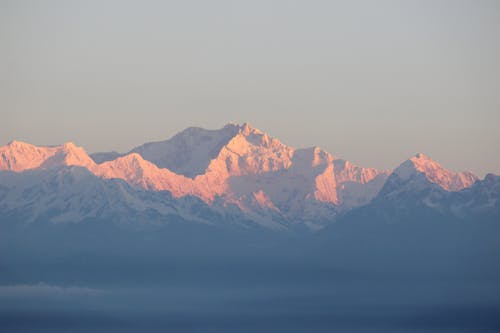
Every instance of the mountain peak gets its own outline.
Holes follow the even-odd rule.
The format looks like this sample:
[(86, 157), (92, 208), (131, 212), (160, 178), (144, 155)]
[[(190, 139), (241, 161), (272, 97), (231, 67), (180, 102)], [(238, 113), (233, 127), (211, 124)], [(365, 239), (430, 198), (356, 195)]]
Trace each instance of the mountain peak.
[(81, 147), (76, 146), (73, 142), (68, 142), (61, 146), (54, 147), (55, 150), (53, 156), (45, 160), (42, 165), (44, 167), (54, 167), (63, 165), (68, 166), (72, 165), (85, 167), (90, 169), (94, 167), (95, 165), (94, 161), (89, 157), (85, 150)]
[(76, 144), (70, 141), (67, 142), (62, 145), (62, 148), (69, 150), (72, 150), (80, 148), (81, 147), (76, 146)]
[(435, 184), (448, 191), (458, 191), (472, 185), (478, 178), (473, 174), (469, 172), (462, 172), (456, 173), (442, 167), (439, 163), (422, 153), (417, 153), (394, 170), (394, 172), (401, 180), (407, 180), (413, 177), (414, 175), (423, 174), (428, 181)]
[(432, 159), (423, 153), (419, 152), (417, 153), (411, 158), (409, 159), (414, 160), (430, 160)]
[(151, 162), (160, 168), (166, 168), (178, 174), (188, 177), (193, 178), (204, 173), (209, 164), (212, 159), (216, 158), (222, 148), (241, 131), (241, 126), (233, 124), (227, 124), (222, 128), (214, 130), (209, 130), (198, 127), (191, 127), (184, 130), (167, 140), (147, 143), (133, 149), (128, 153), (139, 153), (146, 160)]
[(246, 122), (241, 126), (240, 127), (240, 131), (239, 131), (242, 135), (247, 136), (253, 134), (265, 134), (261, 131), (253, 127), (247, 122)]
[(46, 160), (55, 154), (57, 148), (49, 147), (39, 147), (20, 141), (12, 140), (9, 144), (0, 148), (0, 170), (8, 170), (17, 172), (21, 172), (25, 170), (37, 168), (41, 166)]
[(417, 153), (407, 161), (411, 162), (417, 171), (425, 173), (431, 172), (437, 170), (444, 170), (444, 168), (438, 163), (432, 159), (428, 156), (422, 153)]
[(11, 140), (6, 146), (12, 149), (17, 149), (30, 148), (34, 148), (35, 146), (31, 144), (21, 141), (15, 140)]
[(11, 140), (7, 145), (8, 146), (15, 146), (20, 144), (24, 144), (25, 143), (20, 141), (13, 139), (15, 140)]
[(241, 127), (238, 123), (234, 122), (230, 122), (225, 125), (224, 126), (221, 130), (226, 130), (233, 131), (237, 133), (240, 129)]
[(113, 161), (108, 162), (106, 163), (115, 164), (119, 164), (131, 166), (131, 167), (144, 169), (148, 164), (148, 167), (151, 163), (146, 161), (140, 154), (136, 153), (132, 153), (119, 157)]
[(246, 133), (250, 133), (252, 129), (249, 123), (244, 123), (241, 128), (241, 132), (245, 134)]

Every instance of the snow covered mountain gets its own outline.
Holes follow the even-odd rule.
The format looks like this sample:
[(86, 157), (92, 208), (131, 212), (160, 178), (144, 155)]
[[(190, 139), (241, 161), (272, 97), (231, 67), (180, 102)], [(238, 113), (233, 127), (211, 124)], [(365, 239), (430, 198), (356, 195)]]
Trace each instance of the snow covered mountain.
[(422, 153), (418, 153), (413, 157), (406, 161), (393, 171), (393, 178), (400, 181), (412, 183), (418, 179), (423, 177), (431, 183), (435, 184), (448, 191), (458, 191), (471, 186), (471, 185), (479, 179), (470, 172), (466, 172), (456, 173), (445, 169), (439, 164)]
[(483, 180), (479, 180), (472, 186), (462, 191), (456, 192), (452, 194), (453, 198), (449, 202), (448, 210), (452, 214), (459, 217), (468, 219), (485, 220), (496, 222), (500, 221), (500, 177), (489, 173)]
[(47, 169), (32, 169), (21, 173), (9, 171), (0, 172), (0, 203), (1, 221), (18, 222), (22, 224), (37, 222), (61, 224), (74, 224), (87, 221), (109, 222), (125, 227), (136, 229), (149, 229), (172, 223), (187, 222), (211, 225), (237, 225), (244, 226), (250, 223), (240, 211), (233, 207), (222, 207), (216, 204), (209, 206), (196, 197), (188, 196), (174, 198), (169, 192), (144, 190), (133, 187), (121, 179), (102, 179), (83, 167), (75, 166), (63, 166)]
[(188, 177), (192, 178), (205, 172), (211, 160), (215, 158), (223, 147), (240, 131), (240, 127), (235, 124), (229, 124), (218, 130), (207, 130), (202, 128), (192, 127), (186, 129), (174, 136), (170, 139), (165, 141), (147, 143), (133, 149), (129, 153), (137, 153), (147, 160), (162, 168), (167, 168), (176, 173)]
[[(423, 154), (418, 154), (391, 171), (360, 167), (336, 157), (320, 148), (295, 149), (249, 125), (229, 124), (218, 130), (207, 130), (199, 128), (188, 128), (166, 141), (147, 143), (126, 154), (100, 153), (91, 157), (81, 148), (70, 142), (61, 146), (41, 147), (16, 141), (0, 148), (0, 211), (12, 214), (22, 212), (27, 220), (35, 220), (47, 215), (47, 210), (60, 213), (50, 219), (61, 222), (70, 222), (98, 216), (104, 218), (123, 215), (117, 220), (127, 220), (127, 211), (152, 212), (161, 217), (177, 215), (183, 220), (210, 221), (215, 215), (220, 221), (230, 217), (277, 229), (301, 225), (316, 229), (328, 224), (338, 215), (385, 198), (401, 198), (428, 190), (441, 194), (454, 192), (471, 187), (478, 179), (471, 173), (455, 173), (447, 170)], [(209, 212), (207, 217), (197, 216), (186, 202), (197, 202), (193, 207), (205, 207), (200, 211)], [(69, 177), (70, 181), (60, 182), (61, 178)], [(32, 193), (33, 197), (24, 197), (25, 193)], [(76, 202), (69, 202), (70, 198), (79, 198)], [(139, 216), (135, 212), (128, 217)], [(46, 184), (56, 184), (50, 188)]]
[(12, 141), (6, 146), (0, 147), (0, 170), (6, 170), (18, 172), (33, 169), (45, 169), (53, 167), (67, 165), (67, 166), (74, 165), (85, 167), (91, 169), (95, 169), (95, 163), (86, 153), (83, 149), (69, 142), (61, 146), (47, 147), (39, 147), (27, 143), (16, 141)]
[(500, 176), (487, 175), (484, 180), (480, 180), (470, 172), (456, 173), (447, 170), (423, 154), (418, 154), (400, 165), (389, 177), (380, 191), (369, 204), (350, 211), (342, 219), (349, 221), (376, 221), (384, 223), (401, 223), (409, 220), (415, 223), (427, 223), (431, 221), (467, 221), (478, 222), (491, 221), (496, 222), (500, 221)]

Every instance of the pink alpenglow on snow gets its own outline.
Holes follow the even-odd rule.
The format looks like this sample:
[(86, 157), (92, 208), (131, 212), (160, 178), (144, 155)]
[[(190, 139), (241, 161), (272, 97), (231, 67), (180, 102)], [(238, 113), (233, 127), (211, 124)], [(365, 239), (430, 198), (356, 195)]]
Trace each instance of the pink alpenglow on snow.
[[(81, 148), (72, 143), (51, 147), (41, 147), (16, 141), (0, 148), (0, 169), (21, 172), (28, 170), (76, 166), (84, 168), (96, 176), (107, 179), (120, 179), (135, 187), (151, 191), (169, 191), (174, 197), (195, 196), (210, 204), (217, 198), (228, 204), (234, 204), (245, 210), (264, 209), (290, 214), (306, 210), (306, 206), (312, 202), (331, 204), (339, 210), (348, 209), (368, 203), (380, 190), (391, 171), (360, 167), (336, 157), (320, 148), (295, 149), (249, 125), (229, 124), (218, 130), (207, 130), (200, 128), (189, 128), (165, 141), (148, 143), (133, 149), (128, 153), (98, 164)], [(394, 171), (401, 177), (406, 177), (415, 172), (424, 173), (428, 180), (448, 191), (457, 191), (472, 185), (478, 178), (471, 173), (455, 173), (447, 170), (423, 154), (417, 154)]]
[(448, 191), (458, 191), (469, 187), (477, 181), (479, 178), (470, 172), (453, 172), (445, 169), (438, 163), (434, 161), (427, 156), (421, 153), (418, 153), (398, 167), (395, 171), (400, 177), (404, 179), (409, 177), (416, 172), (424, 174), (427, 179), (432, 183), (439, 185), (442, 188)]

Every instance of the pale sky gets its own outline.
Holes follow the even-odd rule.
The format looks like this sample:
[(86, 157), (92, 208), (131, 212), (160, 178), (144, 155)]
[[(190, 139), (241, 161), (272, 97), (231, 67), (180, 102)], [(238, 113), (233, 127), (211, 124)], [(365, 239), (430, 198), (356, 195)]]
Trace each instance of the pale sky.
[(366, 167), (393, 168), (417, 152), (423, 152), (452, 170), (470, 170), (481, 176), (488, 172), (500, 174), (500, 1), (461, 0), (397, 1), (292, 1), (288, 0), (216, 1), (46, 1), (0, 0), (0, 146), (14, 139), (41, 145), (73, 141), (90, 152), (111, 150), (124, 151), (148, 141), (166, 139), (189, 125), (217, 129), (229, 122), (247, 122), (294, 147), (320, 146), (337, 156)]

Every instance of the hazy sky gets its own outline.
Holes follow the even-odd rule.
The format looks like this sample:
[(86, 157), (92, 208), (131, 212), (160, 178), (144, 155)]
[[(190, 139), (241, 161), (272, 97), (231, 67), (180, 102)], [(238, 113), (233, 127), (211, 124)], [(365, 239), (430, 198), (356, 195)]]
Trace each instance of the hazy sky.
[(112, 150), (125, 151), (146, 141), (166, 139), (188, 126), (218, 128), (231, 121), (248, 122), (295, 147), (318, 145), (338, 156), (363, 166), (392, 168), (416, 152), (423, 152), (454, 170), (469, 169), (481, 175), (487, 172), (500, 173), (500, 1), (438, 1), (289, 1), (229, 1), (44, 1), (0, 0), (0, 146), (15, 138), (37, 144), (57, 144), (72, 140), (90, 152)]

